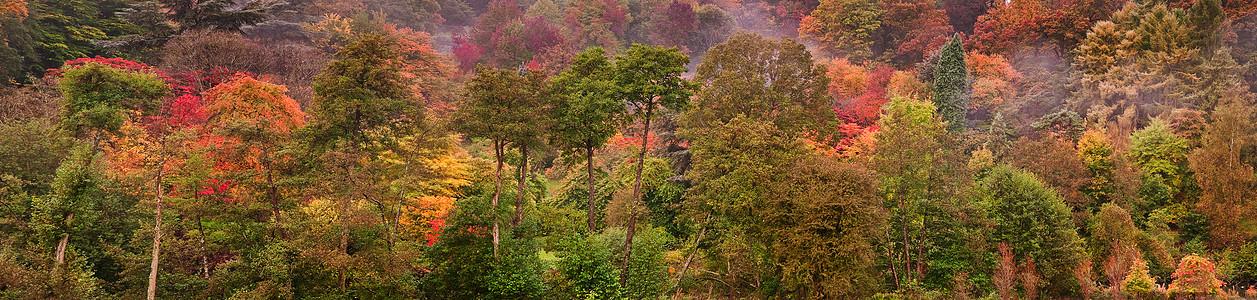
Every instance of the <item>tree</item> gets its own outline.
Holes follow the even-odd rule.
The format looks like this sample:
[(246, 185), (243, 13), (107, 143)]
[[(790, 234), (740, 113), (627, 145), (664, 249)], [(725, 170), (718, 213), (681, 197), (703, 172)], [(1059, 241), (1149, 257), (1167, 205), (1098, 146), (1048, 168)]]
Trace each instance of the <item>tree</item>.
[(1206, 258), (1196, 255), (1187, 255), (1183, 257), (1173, 275), (1174, 280), (1169, 285), (1166, 290), (1171, 297), (1191, 297), (1196, 298), (1220, 293), (1224, 283), (1217, 278), (1216, 270), (1216, 266)]
[(109, 134), (117, 133), (128, 118), (130, 111), (136, 111), (146, 114), (153, 114), (160, 104), (160, 99), (169, 93), (170, 87), (152, 71), (135, 71), (120, 69), (99, 63), (92, 62), (79, 66), (70, 66), (62, 71), (58, 87), (64, 96), (64, 103), (62, 111), (62, 126), (80, 137), (87, 137), (95, 143)]
[(169, 13), (169, 19), (179, 26), (180, 31), (201, 29), (231, 31), (239, 31), (243, 26), (254, 25), (263, 21), (268, 17), (267, 11), (272, 4), (271, 2), (254, 0), (244, 1), (243, 5), (235, 0), (158, 0)]
[(940, 122), (930, 104), (901, 97), (892, 97), (878, 123), (879, 130), (873, 134), (874, 144), (870, 159), (872, 167), (882, 176), (878, 186), (888, 217), (890, 240), (885, 244), (891, 271), (897, 288), (911, 281), (920, 281), (925, 277), (928, 263), (936, 249), (943, 247), (951, 231), (960, 231), (960, 227), (955, 227), (947, 221), (962, 210), (958, 207), (948, 208), (952, 199), (962, 198), (959, 193), (963, 180), (958, 179), (962, 165), (958, 165), (959, 159), (952, 154), (944, 124)]
[(1132, 158), (1137, 166), (1145, 173), (1159, 177), (1163, 181), (1172, 189), (1170, 194), (1177, 194), (1179, 189), (1183, 187), (1187, 178), (1187, 158), (1190, 148), (1186, 141), (1172, 133), (1165, 121), (1154, 119), (1150, 125), (1131, 134), (1130, 151), (1128, 155)]
[(872, 39), (876, 31), (882, 26), (881, 22), (883, 11), (876, 1), (870, 0), (822, 0), (816, 9), (803, 18), (800, 22), (798, 32), (801, 40), (817, 43), (820, 51), (825, 55), (831, 57), (844, 57), (857, 62), (861, 62), (874, 58), (871, 48), (873, 43)]
[(881, 57), (888, 58), (898, 66), (910, 66), (926, 58), (933, 51), (939, 48), (948, 41), (947, 34), (954, 32), (952, 25), (948, 25), (948, 19), (946, 14), (934, 0), (893, 0), (883, 2), (882, 26), (878, 31), (876, 48), (882, 48)]
[[(780, 203), (791, 199), (782, 194), (796, 187), (783, 185), (790, 177), (791, 165), (810, 153), (801, 139), (793, 138), (768, 121), (745, 116), (737, 116), (726, 123), (720, 123), (706, 134), (695, 136), (691, 150), (693, 157), (692, 169), (684, 175), (692, 181), (685, 204), (690, 218), (707, 224), (716, 240), (708, 248), (708, 257), (717, 268), (716, 278), (726, 283), (730, 293), (752, 287), (756, 274), (776, 274), (778, 265), (772, 261), (777, 254), (765, 251), (772, 245), (782, 243), (778, 238), (780, 229), (773, 221), (780, 222), (798, 212), (791, 209), (791, 203)], [(806, 285), (809, 274), (797, 274), (798, 285)], [(783, 256), (782, 260), (805, 259), (791, 255)], [(840, 279), (832, 284), (839, 286), (849, 282), (845, 279)], [(798, 244), (798, 251), (805, 253), (807, 246)], [(850, 291), (845, 287), (830, 287), (840, 291)], [(804, 191), (797, 191), (799, 198), (805, 198)], [(799, 273), (809, 273), (813, 270), (799, 269)]]
[(51, 1), (31, 1), (27, 7), (29, 14), (26, 23), (34, 42), (33, 47), (39, 55), (39, 68), (35, 70), (34, 77), (43, 76), (43, 70), (61, 67), (65, 61), (85, 57), (107, 54), (105, 49), (95, 42), (113, 39), (138, 32), (138, 28), (123, 20), (120, 13), (129, 8), (127, 0), (109, 0), (101, 1), (79, 0)]
[(740, 32), (712, 48), (706, 53), (694, 79), (700, 86), (691, 108), (682, 116), (681, 123), (691, 131), (687, 135), (694, 136), (706, 134), (737, 116), (766, 120), (787, 134), (819, 140), (824, 140), (831, 137), (825, 135), (837, 125), (827, 92), (829, 81), (823, 66), (815, 65), (805, 46), (792, 40), (784, 39), (774, 41), (752, 33)]
[[(206, 126), (215, 131), (217, 135), (234, 139), (240, 145), (228, 156), (241, 160), (240, 169), (235, 171), (243, 173), (246, 181), (265, 180), (265, 197), (272, 205), (272, 221), (278, 223), (280, 216), (280, 201), (274, 176), (276, 155), (280, 150), (280, 146), (290, 138), (290, 134), (305, 125), (305, 114), (294, 100), (284, 94), (288, 91), (285, 87), (246, 76), (239, 75), (232, 80), (215, 87), (206, 92), (206, 102), (205, 109), (209, 116)], [(250, 171), (260, 171), (262, 175), (250, 176)]]
[(1071, 271), (1084, 257), (1081, 241), (1070, 218), (1069, 210), (1058, 194), (1039, 181), (1031, 174), (1005, 165), (995, 167), (982, 183), (991, 217), (996, 223), (991, 233), (994, 241), (1008, 243), (1014, 253), (1037, 266), (1039, 277), (1044, 279), (1050, 295), (1059, 296), (1067, 295), (1073, 282)]
[(630, 218), (628, 223), (621, 277), (622, 287), (626, 282), (628, 275), (628, 262), (632, 252), (631, 248), (635, 231), (637, 215), (635, 208), (641, 200), (641, 173), (644, 167), (650, 130), (650, 122), (655, 116), (657, 110), (681, 110), (687, 106), (693, 85), (680, 75), (686, 71), (685, 66), (689, 59), (675, 47), (668, 48), (635, 44), (624, 53), (616, 57), (614, 71), (615, 84), (621, 88), (619, 97), (633, 110), (630, 116), (631, 120), (642, 122), (641, 145), (637, 157), (638, 166), (630, 208)]
[[(476, 75), (468, 84), (462, 102), (454, 115), (454, 123), (457, 129), (469, 138), (484, 138), (492, 141), (495, 160), (496, 184), (492, 204), (495, 214), (501, 191), (501, 174), (506, 145), (514, 144), (526, 152), (528, 143), (535, 143), (539, 137), (538, 118), (544, 118), (545, 110), (541, 110), (544, 100), (539, 94), (544, 87), (541, 73), (531, 72), (522, 74), (515, 71), (495, 69), (485, 66), (477, 66)], [(526, 170), (520, 168), (520, 186), (517, 204), (517, 217), (522, 214), (523, 183)], [(495, 219), (493, 231), (495, 249), (498, 242), (498, 225)]]
[(784, 294), (808, 298), (846, 298), (867, 295), (875, 280), (872, 276), (875, 254), (874, 243), (885, 231), (885, 224), (882, 220), (887, 217), (876, 191), (875, 179), (871, 174), (852, 165), (840, 163), (835, 158), (814, 155), (802, 158), (784, 170), (787, 174), (785, 182), (767, 203), (763, 217), (774, 237), (768, 247), (774, 250), (775, 261), (780, 266)]
[(673, 47), (671, 46), (686, 48), (690, 40), (698, 29), (698, 20), (694, 9), (690, 3), (683, 2), (676, 0), (671, 0), (662, 13), (663, 18), (655, 23), (654, 38), (655, 44), (666, 46)]
[(938, 64), (933, 77), (932, 89), (933, 93), (931, 98), (937, 107), (940, 118), (948, 124), (947, 128), (949, 132), (963, 132), (967, 126), (967, 113), (972, 92), (969, 69), (965, 59), (965, 53), (960, 35), (956, 34), (940, 51)]
[(1186, 156), (1201, 191), (1197, 208), (1208, 216), (1211, 243), (1220, 248), (1238, 248), (1254, 236), (1248, 216), (1253, 214), (1257, 204), (1257, 179), (1254, 175), (1251, 149), (1257, 146), (1257, 127), (1253, 125), (1254, 108), (1247, 96), (1234, 95), (1224, 99), (1225, 102), (1218, 106), (1210, 116), (1210, 121), (1201, 140), (1201, 146)]
[(589, 232), (594, 232), (596, 227), (594, 223), (595, 207), (594, 151), (602, 147), (617, 131), (622, 122), (625, 107), (616, 96), (617, 88), (612, 80), (612, 64), (605, 55), (602, 48), (595, 47), (584, 50), (574, 58), (571, 67), (554, 80), (553, 86), (561, 97), (553, 112), (555, 138), (563, 148), (565, 154), (571, 156), (584, 155), (588, 184), (588, 200), (587, 225)]
[[(315, 174), (336, 174), (337, 178), (325, 178), (320, 188), (339, 199), (340, 240), (337, 255), (349, 257), (350, 211), (353, 201), (377, 199), (374, 193), (382, 192), (377, 171), (381, 168), (375, 159), (379, 153), (397, 147), (397, 137), (407, 136), (423, 126), (425, 120), (423, 107), (410, 88), (410, 78), (403, 75), (403, 52), (398, 50), (397, 40), (377, 35), (366, 35), (338, 50), (334, 61), (314, 79), (316, 98), (311, 114), (313, 121), (301, 135), (316, 157), (314, 166), (328, 168), (328, 172)], [(339, 271), (339, 288), (345, 290), (347, 278), (346, 266), (342, 264)]]

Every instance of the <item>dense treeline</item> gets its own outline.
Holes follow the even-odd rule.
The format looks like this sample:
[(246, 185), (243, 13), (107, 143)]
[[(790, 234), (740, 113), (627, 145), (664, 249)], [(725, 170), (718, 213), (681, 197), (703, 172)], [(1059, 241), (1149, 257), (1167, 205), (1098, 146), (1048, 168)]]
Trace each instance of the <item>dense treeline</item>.
[(0, 299), (658, 299), (1090, 299), (1257, 298), (1257, 68), (1257, 1), (1191, 0), (330, 0), (0, 0)]

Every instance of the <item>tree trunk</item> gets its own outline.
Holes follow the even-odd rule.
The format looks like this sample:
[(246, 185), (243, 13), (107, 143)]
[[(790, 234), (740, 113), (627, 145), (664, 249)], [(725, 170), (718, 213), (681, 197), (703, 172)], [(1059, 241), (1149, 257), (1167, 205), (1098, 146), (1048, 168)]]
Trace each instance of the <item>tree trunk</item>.
[(276, 187), (274, 182), (273, 175), (272, 162), (270, 158), (269, 151), (270, 147), (265, 147), (263, 150), (263, 165), (266, 170), (266, 179), (268, 186), (267, 190), (268, 198), (272, 207), (272, 221), (276, 226), (280, 221), (280, 215), (279, 200)]
[(56, 265), (60, 265), (64, 264), (65, 253), (68, 246), (68, 239), (70, 235), (69, 231), (69, 227), (71, 223), (75, 213), (70, 212), (67, 216), (65, 220), (65, 224), (67, 228), (67, 232), (63, 234), (63, 235), (58, 244), (55, 253)]
[(520, 147), (521, 157), (521, 165), (519, 171), (519, 175), (517, 187), (517, 194), (515, 206), (515, 215), (512, 221), (512, 226), (518, 226), (522, 220), (523, 212), (523, 206), (526, 193), (526, 179), (529, 173), (528, 167), (528, 149), (527, 144), (521, 143)]
[[(352, 200), (350, 199), (342, 199), (340, 211), (340, 237), (338, 250), (343, 259), (340, 263), (338, 278), (338, 287), (343, 293), (346, 289), (346, 284), (347, 280), (346, 276), (348, 259), (347, 249), (349, 240), (349, 210)], [(355, 175), (351, 166), (349, 178), (354, 178)]]
[(913, 278), (912, 271), (913, 269), (912, 264), (912, 260), (910, 248), (908, 228), (908, 221), (905, 215), (903, 222), (902, 230), (904, 261), (905, 266), (904, 268), (905, 274), (905, 278), (909, 279)]
[(162, 221), (163, 205), (162, 201), (164, 196), (164, 192), (162, 186), (162, 172), (160, 165), (157, 175), (157, 198), (155, 222), (151, 261), (147, 292), (147, 300), (155, 300), (158, 272), (162, 232)]
[(923, 216), (921, 224), (922, 226), (918, 235), (918, 242), (916, 262), (916, 272), (917, 270), (916, 279), (918, 282), (922, 280), (925, 269), (923, 261), (923, 251), (925, 244), (926, 237), (925, 239), (927, 218)]
[(596, 229), (595, 222), (595, 184), (593, 164), (593, 147), (586, 148), (587, 168), (588, 194), (587, 226), (590, 233), (594, 233)]
[(199, 233), (198, 238), (200, 246), (199, 250), (202, 267), (202, 276), (204, 279), (208, 279), (210, 275), (209, 272), (207, 252), (205, 244), (205, 239), (204, 237), (205, 233), (202, 220), (200, 216), (197, 216), (196, 219), (197, 224)]
[(497, 210), (502, 187), (502, 174), (503, 162), (502, 158), (503, 154), (503, 142), (499, 141), (494, 141), (494, 147), (496, 163), (496, 180), (494, 194), (492, 201), (491, 218), (493, 219), (492, 236), (492, 242), (495, 260), (498, 260), (499, 240), (499, 222), (497, 214)]
[[(695, 240), (694, 247), (688, 255), (684, 263), (682, 268), (678, 274), (676, 281), (672, 287), (676, 290), (674, 298), (679, 298), (681, 291), (679, 285), (684, 276), (688, 269), (698, 249), (698, 246), (704, 236), (707, 229), (704, 223), (701, 230), (699, 234)], [(710, 211), (707, 215), (708, 220), (710, 216)]]
[(628, 221), (621, 274), (621, 287), (627, 287), (627, 281), (629, 273), (629, 260), (631, 256), (632, 241), (635, 234), (635, 230), (637, 218), (636, 208), (641, 196), (641, 189), (642, 175), (644, 167), (644, 158), (647, 151), (649, 133), (651, 117), (653, 109), (653, 105), (646, 108), (642, 133), (641, 147), (638, 157), (638, 167), (636, 171), (633, 196), (628, 206), (630, 216)]

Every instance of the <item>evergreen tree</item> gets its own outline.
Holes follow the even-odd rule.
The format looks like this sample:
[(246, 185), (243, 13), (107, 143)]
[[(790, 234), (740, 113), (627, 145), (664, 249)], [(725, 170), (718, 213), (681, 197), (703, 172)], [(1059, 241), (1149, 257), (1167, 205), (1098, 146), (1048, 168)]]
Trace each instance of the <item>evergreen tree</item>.
[(995, 223), (990, 235), (994, 242), (1008, 243), (1017, 261), (1026, 260), (1033, 262), (1050, 295), (1057, 297), (1068, 296), (1074, 283), (1071, 270), (1085, 257), (1080, 239), (1071, 220), (1068, 207), (1058, 194), (1038, 180), (1031, 174), (1005, 165), (995, 167), (982, 183), (990, 215)]
[(938, 64), (934, 71), (932, 88), (933, 93), (931, 98), (934, 102), (941, 119), (948, 123), (947, 128), (949, 132), (963, 132), (967, 126), (967, 114), (971, 92), (968, 67), (966, 63), (962, 39), (958, 33), (940, 50)]

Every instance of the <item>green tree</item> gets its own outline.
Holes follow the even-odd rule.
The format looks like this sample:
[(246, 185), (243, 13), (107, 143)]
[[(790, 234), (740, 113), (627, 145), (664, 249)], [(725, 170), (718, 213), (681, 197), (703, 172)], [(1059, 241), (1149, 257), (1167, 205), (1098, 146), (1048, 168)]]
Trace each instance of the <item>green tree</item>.
[(950, 224), (965, 205), (948, 205), (963, 198), (959, 193), (965, 181), (958, 179), (964, 177), (962, 159), (956, 156), (949, 145), (945, 124), (937, 119), (934, 107), (928, 103), (894, 96), (885, 107), (879, 122), (879, 131), (874, 134), (875, 143), (871, 158), (872, 166), (881, 176), (879, 192), (888, 211), (891, 240), (886, 244), (890, 268), (897, 288), (909, 282), (923, 280), (929, 263), (935, 250), (947, 251), (938, 243), (954, 237), (958, 243), (962, 238), (947, 236), (954, 230), (960, 230), (959, 224)]
[(339, 246), (336, 252), (339, 267), (338, 286), (344, 293), (348, 279), (348, 265), (352, 214), (357, 208), (356, 201), (365, 201), (374, 203), (383, 210), (383, 203), (378, 200), (392, 195), (385, 185), (387, 168), (379, 158), (380, 154), (398, 147), (400, 138), (411, 134), (425, 126), (424, 107), (409, 88), (411, 80), (402, 73), (403, 57), (395, 39), (377, 35), (366, 35), (342, 48), (336, 54), (336, 58), (313, 80), (316, 98), (310, 113), (314, 120), (300, 133), (304, 147), (309, 147), (309, 171), (315, 184), (309, 189), (338, 202), (337, 212), (339, 227)]
[(853, 61), (860, 62), (873, 58), (872, 47), (874, 34), (881, 28), (881, 17), (883, 11), (877, 0), (822, 0), (816, 8), (801, 20), (798, 28), (800, 38), (806, 41), (812, 41), (817, 43), (821, 52), (830, 57), (845, 57)]
[(995, 224), (991, 233), (993, 241), (1007, 243), (1018, 258), (1033, 262), (1045, 284), (1050, 295), (1058, 297), (1068, 296), (1074, 283), (1071, 271), (1084, 257), (1081, 241), (1070, 218), (1069, 208), (1057, 193), (1038, 180), (1031, 174), (1006, 165), (995, 167), (982, 183), (991, 217)]
[(64, 70), (57, 87), (63, 95), (62, 126), (79, 137), (87, 137), (93, 144), (110, 135), (118, 133), (124, 124), (131, 116), (131, 112), (139, 112), (143, 115), (150, 115), (156, 112), (161, 103), (161, 99), (169, 94), (170, 87), (151, 71), (129, 71), (93, 62), (79, 66), (74, 66)]
[(738, 115), (758, 119), (767, 120), (787, 134), (811, 138), (823, 138), (827, 132), (832, 132), (836, 122), (827, 91), (829, 80), (822, 66), (815, 65), (805, 46), (789, 39), (771, 40), (757, 34), (740, 32), (712, 48), (706, 53), (694, 79), (700, 89), (690, 108), (683, 116), (681, 123), (692, 130), (688, 135), (706, 134), (708, 129), (722, 125)]
[(651, 120), (656, 116), (657, 110), (666, 109), (676, 111), (685, 108), (692, 93), (693, 85), (680, 75), (686, 71), (685, 66), (688, 62), (688, 57), (675, 47), (669, 48), (634, 44), (625, 53), (616, 57), (614, 71), (614, 81), (620, 88), (619, 98), (633, 109), (629, 119), (641, 122), (642, 132), (640, 136), (641, 144), (637, 157), (638, 166), (634, 187), (633, 197), (630, 203), (630, 215), (625, 242), (621, 280), (623, 286), (629, 277), (628, 263), (635, 234), (637, 217), (636, 208), (642, 196), (641, 176), (648, 147)]
[(588, 202), (587, 225), (589, 232), (595, 232), (595, 205), (594, 152), (603, 146), (617, 131), (623, 120), (625, 107), (616, 96), (618, 91), (612, 79), (612, 65), (605, 55), (603, 48), (593, 47), (585, 50), (575, 57), (571, 67), (554, 80), (553, 86), (561, 97), (553, 111), (554, 135), (558, 144), (562, 146), (565, 155), (573, 157), (583, 154), (585, 160), (588, 185)]
[(1154, 119), (1151, 124), (1144, 128), (1132, 133), (1130, 150), (1129, 154), (1139, 168), (1144, 172), (1158, 177), (1168, 185), (1172, 190), (1171, 194), (1177, 194), (1185, 184), (1187, 165), (1187, 158), (1190, 148), (1186, 140), (1173, 134), (1167, 123), (1158, 119)]
[[(496, 167), (495, 172), (496, 183), (492, 206), (496, 212), (501, 192), (501, 175), (506, 146), (512, 143), (520, 147), (522, 153), (526, 153), (528, 143), (537, 143), (540, 133), (537, 122), (546, 117), (539, 114), (547, 112), (541, 109), (545, 103), (540, 93), (544, 87), (543, 75), (537, 72), (524, 73), (513, 71), (497, 69), (481, 65), (476, 67), (476, 75), (467, 85), (463, 101), (453, 116), (456, 129), (470, 138), (484, 138), (492, 141)], [(526, 171), (526, 163), (520, 169), (519, 199), (516, 204), (516, 218), (522, 217), (523, 177)], [(493, 238), (495, 246), (498, 242), (499, 225), (495, 220)]]
[(932, 92), (932, 99), (939, 112), (940, 118), (948, 124), (947, 128), (949, 132), (963, 132), (967, 126), (967, 114), (971, 92), (969, 68), (966, 63), (962, 39), (958, 33), (940, 50), (938, 64), (933, 75)]

